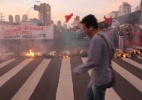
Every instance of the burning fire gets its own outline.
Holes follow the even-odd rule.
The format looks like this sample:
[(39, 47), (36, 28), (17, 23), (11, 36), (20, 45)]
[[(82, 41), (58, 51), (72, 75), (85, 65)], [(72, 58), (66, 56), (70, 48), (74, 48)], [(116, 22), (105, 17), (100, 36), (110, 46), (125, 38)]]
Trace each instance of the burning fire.
[(139, 50), (132, 50), (127, 52), (121, 51), (114, 54), (114, 58), (123, 58), (121, 57), (125, 58), (129, 58), (134, 57), (141, 56), (141, 51)]
[(66, 55), (65, 57), (65, 55), (61, 57), (64, 57), (62, 58), (68, 59), (70, 57)]
[(30, 57), (34, 57), (35, 55), (35, 53), (31, 50), (30, 49), (28, 53), (26, 53), (26, 56)]

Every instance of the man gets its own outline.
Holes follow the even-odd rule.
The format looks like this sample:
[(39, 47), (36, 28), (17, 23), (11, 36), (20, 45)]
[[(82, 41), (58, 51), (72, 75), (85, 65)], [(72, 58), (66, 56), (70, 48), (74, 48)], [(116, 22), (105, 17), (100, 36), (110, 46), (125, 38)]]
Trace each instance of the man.
[[(108, 35), (104, 32), (99, 30), (97, 20), (94, 16), (90, 14), (83, 18), (81, 22), (84, 31), (91, 39), (92, 37), (91, 42), (89, 50), (88, 59), (86, 63), (78, 66), (73, 70), (74, 73), (79, 74), (85, 72), (86, 72), (90, 69), (92, 69), (91, 79), (88, 85), (87, 92), (86, 97), (87, 95), (87, 100), (104, 100), (105, 98), (105, 94), (106, 90), (109, 85), (111, 81), (112, 76), (111, 74), (111, 70), (109, 66), (109, 58), (107, 46), (104, 40), (98, 35), (96, 34), (101, 34), (105, 37), (109, 44), (110, 48), (109, 47), (110, 51), (109, 49), (110, 52), (112, 47), (111, 44), (111, 42)], [(110, 53), (112, 53), (111, 51)]]
[(124, 32), (122, 28), (121, 27), (118, 33), (119, 37), (119, 49), (123, 49), (124, 43)]

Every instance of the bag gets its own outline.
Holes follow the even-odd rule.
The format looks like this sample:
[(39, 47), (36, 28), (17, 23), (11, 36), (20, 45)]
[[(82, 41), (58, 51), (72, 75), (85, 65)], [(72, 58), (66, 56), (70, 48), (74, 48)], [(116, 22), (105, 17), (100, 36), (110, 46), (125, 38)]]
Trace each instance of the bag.
[(116, 85), (116, 78), (114, 73), (113, 72), (112, 70), (112, 79), (109, 86), (107, 87), (110, 88)]
[(109, 45), (106, 39), (102, 34), (98, 34), (105, 42), (107, 46), (109, 58), (109, 62), (110, 66), (109, 66), (111, 70), (112, 74), (112, 79), (110, 85), (107, 87), (110, 88), (116, 85), (116, 78), (114, 73), (113, 70), (111, 62), (111, 58), (109, 50)]

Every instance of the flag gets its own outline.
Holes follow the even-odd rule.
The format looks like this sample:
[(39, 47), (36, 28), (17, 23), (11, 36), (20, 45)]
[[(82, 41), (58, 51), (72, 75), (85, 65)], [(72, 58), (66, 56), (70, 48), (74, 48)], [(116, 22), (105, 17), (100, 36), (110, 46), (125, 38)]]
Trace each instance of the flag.
[(110, 25), (112, 20), (112, 18), (111, 17), (107, 18), (105, 17), (107, 16), (104, 16), (105, 22), (106, 24)]
[(120, 25), (120, 21), (119, 23), (116, 19), (112, 19), (112, 21), (111, 28), (118, 27)]
[(65, 19), (66, 21), (64, 22), (68, 22), (71, 18), (73, 15), (73, 13), (69, 14), (71, 15), (65, 15)]

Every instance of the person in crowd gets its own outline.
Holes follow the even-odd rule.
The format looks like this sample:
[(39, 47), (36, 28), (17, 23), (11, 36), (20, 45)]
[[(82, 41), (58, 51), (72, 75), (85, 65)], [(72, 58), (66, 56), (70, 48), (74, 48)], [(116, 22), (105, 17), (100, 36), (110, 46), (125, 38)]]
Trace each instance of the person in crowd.
[[(109, 37), (107, 33), (104, 32), (99, 30), (98, 25), (97, 19), (96, 19), (94, 15), (91, 14), (84, 17), (81, 22), (83, 30), (90, 38), (91, 39), (91, 43), (89, 49), (88, 59), (86, 63), (79, 65), (73, 69), (73, 72), (77, 74), (78, 75), (84, 72), (88, 72), (88, 70), (92, 69), (91, 79), (88, 85), (87, 92), (86, 91), (86, 96), (87, 100), (104, 100), (105, 98), (105, 93), (107, 89), (107, 88), (110, 84), (112, 76), (110, 67), (109, 66), (109, 56), (113, 56), (114, 52), (114, 49), (112, 45)], [(108, 54), (108, 50), (107, 46), (105, 42), (98, 34), (99, 34), (103, 35), (106, 39), (109, 45), (109, 51), (111, 55)]]
[(124, 32), (122, 28), (121, 27), (118, 33), (119, 37), (119, 49), (123, 49), (124, 43)]
[(112, 43), (115, 48), (117, 47), (116, 40), (116, 36), (118, 32), (119, 28), (117, 27), (113, 28), (110, 30), (110, 39)]
[(130, 26), (129, 25), (127, 29), (126, 29), (128, 37), (129, 43), (129, 47), (133, 46), (131, 44), (131, 43), (133, 39), (132, 30)]

